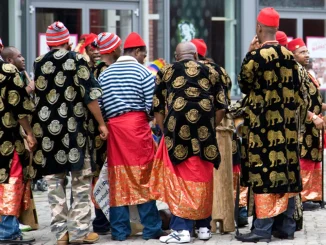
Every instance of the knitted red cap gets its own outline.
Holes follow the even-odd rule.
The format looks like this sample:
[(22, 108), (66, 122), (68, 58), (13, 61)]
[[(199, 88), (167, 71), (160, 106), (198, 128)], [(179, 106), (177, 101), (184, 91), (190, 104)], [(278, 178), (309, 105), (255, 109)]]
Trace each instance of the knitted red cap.
[(273, 27), (278, 27), (279, 25), (279, 20), (280, 18), (279, 13), (273, 8), (269, 7), (261, 10), (257, 18), (257, 21), (262, 24), (266, 26)]
[(294, 51), (299, 48), (305, 46), (306, 46), (306, 45), (302, 39), (301, 38), (297, 38), (292, 40), (288, 43), (288, 49), (293, 52)]
[(202, 39), (192, 39), (191, 42), (195, 45), (197, 49), (197, 53), (202, 56), (205, 57), (207, 49), (207, 46), (204, 40)]
[(91, 34), (87, 34), (85, 37), (85, 41), (84, 42), (81, 46), (79, 51), (81, 54), (84, 53), (85, 48), (92, 43), (97, 39), (97, 35), (93, 33), (89, 33)]
[(132, 48), (137, 47), (142, 47), (147, 45), (145, 43), (138, 33), (134, 32), (133, 32), (129, 34), (125, 41), (124, 45), (124, 49)]
[(282, 31), (277, 31), (276, 34), (276, 39), (279, 43), (280, 45), (285, 46), (288, 44), (287, 37), (287, 35)]
[(104, 54), (113, 52), (115, 50), (120, 46), (121, 42), (121, 41), (120, 37), (115, 34), (107, 32), (103, 32), (98, 35), (98, 44), (100, 48), (100, 54)]
[(58, 21), (57, 21), (47, 27), (46, 35), (47, 45), (50, 46), (58, 46), (69, 42), (69, 32), (62, 22)]

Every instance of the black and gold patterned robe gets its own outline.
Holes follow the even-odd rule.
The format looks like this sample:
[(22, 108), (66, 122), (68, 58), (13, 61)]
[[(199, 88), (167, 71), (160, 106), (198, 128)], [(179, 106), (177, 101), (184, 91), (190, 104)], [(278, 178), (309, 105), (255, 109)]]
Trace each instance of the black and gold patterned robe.
[[(320, 135), (320, 130), (318, 130), (312, 120), (306, 119), (304, 131), (301, 135), (300, 140), (300, 145), (301, 149), (300, 153), (300, 157), (304, 159), (310, 160), (314, 162), (321, 162), (322, 158), (323, 150), (320, 143), (321, 142)], [(318, 81), (309, 74), (309, 80), (306, 80), (304, 83), (307, 89), (307, 93), (309, 98), (309, 102), (308, 111), (312, 112), (317, 115), (322, 114), (322, 97), (319, 90), (319, 86)]]
[(244, 121), (241, 155), (242, 159), (242, 181), (245, 186), (251, 186), (255, 194), (264, 193), (277, 193), (300, 192), (302, 188), (300, 176), (298, 141), (297, 109), (302, 101), (302, 92), (300, 89), (300, 80), (297, 63), (294, 60), (292, 53), (285, 48), (279, 45), (266, 45), (256, 50), (248, 53), (244, 59), (239, 77), (239, 85), (242, 92), (247, 95), (247, 102)]
[(91, 165), (95, 171), (94, 159), (95, 160), (94, 142), (95, 120), (88, 109), (87, 104), (99, 98), (103, 94), (89, 67), (83, 55), (62, 49), (54, 49), (44, 55), (37, 58), (34, 63), (35, 75), (35, 94), (37, 103), (36, 108), (36, 113), (33, 118), (32, 124), (34, 133), (38, 141), (38, 147), (34, 154), (34, 162), (43, 175), (61, 173), (68, 171), (80, 171), (84, 165), (85, 155), (88, 150), (91, 157)]
[(29, 116), (31, 116), (34, 109), (34, 104), (30, 101), (29, 96), (26, 91), (24, 82), (21, 79), (19, 72), (16, 67), (10, 64), (7, 64), (0, 60), (0, 89), (1, 93), (0, 102), (0, 159), (0, 183), (8, 183), (10, 168), (14, 150), (19, 154), (23, 155), (25, 151), (23, 140), (21, 137), (15, 137), (15, 133), (18, 132), (19, 126), (17, 120)]
[(214, 163), (216, 169), (220, 162), (220, 156), (215, 135), (215, 114), (216, 110), (228, 108), (223, 88), (218, 81), (219, 75), (212, 67), (208, 67), (201, 63), (191, 60), (184, 60), (171, 65), (167, 65), (158, 72), (154, 93), (153, 102), (154, 112), (158, 112), (165, 115), (165, 107), (167, 102), (168, 112), (164, 122), (164, 135), (166, 144), (172, 164), (178, 164), (192, 156), (198, 156), (202, 159)]

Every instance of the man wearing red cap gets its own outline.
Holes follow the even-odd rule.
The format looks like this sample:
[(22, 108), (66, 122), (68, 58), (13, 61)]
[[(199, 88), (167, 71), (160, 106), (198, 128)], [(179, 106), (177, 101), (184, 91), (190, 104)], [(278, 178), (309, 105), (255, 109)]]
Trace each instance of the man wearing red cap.
[[(322, 172), (321, 165), (323, 150), (323, 145), (319, 142), (322, 142), (321, 137), (321, 130), (324, 126), (324, 122), (321, 116), (326, 109), (326, 104), (322, 103), (322, 97), (319, 90), (319, 82), (308, 72), (309, 79), (303, 81), (307, 91), (309, 103), (307, 121), (306, 119), (304, 130), (300, 138), (300, 161), (301, 173), (303, 189), (301, 193), (301, 196), (304, 208), (310, 204), (304, 202), (313, 201), (320, 202), (322, 199)], [(309, 63), (309, 52), (304, 42), (301, 38), (296, 38), (288, 43), (288, 49), (293, 52), (295, 60), (301, 65), (306, 68)]]
[(244, 59), (239, 77), (239, 85), (242, 92), (246, 95), (245, 116), (244, 120), (242, 144), (242, 184), (252, 188), (255, 207), (256, 218), (252, 232), (248, 234), (237, 235), (236, 239), (246, 242), (271, 241), (273, 222), (277, 232), (272, 235), (286, 239), (293, 239), (296, 226), (293, 216), (295, 205), (293, 197), (299, 193), (302, 189), (300, 174), (298, 143), (298, 124), (299, 120), (297, 112), (299, 106), (304, 104), (302, 90), (298, 73), (298, 67), (291, 52), (276, 42), (276, 32), (279, 25), (279, 14), (272, 8), (263, 8), (257, 17), (256, 34), (260, 47), (256, 48), (257, 43), (255, 38), (250, 46), (249, 52)]
[[(89, 233), (91, 215), (90, 202), (90, 193), (92, 177), (92, 173), (95, 169), (94, 137), (90, 137), (94, 132), (94, 119), (99, 123), (98, 129), (101, 133), (101, 137), (104, 141), (109, 133), (102, 117), (97, 99), (101, 96), (102, 92), (99, 85), (92, 75), (87, 62), (82, 55), (69, 50), (69, 32), (62, 22), (57, 21), (49, 26), (46, 33), (47, 44), (50, 48), (49, 52), (37, 58), (34, 63), (35, 75), (35, 93), (37, 104), (36, 109), (37, 113), (32, 120), (33, 131), (38, 141), (38, 146), (33, 159), (38, 169), (45, 177), (48, 184), (48, 196), (52, 214), (51, 231), (55, 233), (58, 245), (65, 245), (69, 243), (95, 243), (99, 238), (97, 233)], [(72, 172), (71, 185), (73, 201), (69, 210), (66, 199), (64, 180), (68, 171)]]
[[(97, 36), (92, 36), (91, 43), (86, 47), (86, 51), (90, 58), (90, 64), (94, 64), (91, 67), (93, 73), (96, 79), (98, 79), (100, 74), (105, 70), (112, 64), (120, 57), (121, 49), (120, 47), (121, 43), (121, 39), (115, 34), (106, 32), (102, 32)], [(106, 141), (102, 140), (99, 133), (95, 131), (95, 138), (96, 160), (97, 170), (94, 174), (93, 185), (94, 187), (98, 178), (99, 173), (103, 165), (107, 158), (107, 153), (106, 155), (107, 147)], [(108, 220), (101, 209), (96, 207), (95, 203), (95, 218), (93, 221), (93, 231), (99, 234), (106, 235), (110, 230), (110, 224)], [(85, 43), (89, 43), (87, 37)], [(101, 104), (101, 99), (99, 99), (99, 103)], [(97, 58), (99, 54), (99, 60)]]
[(286, 36), (285, 32), (281, 31), (277, 31), (276, 34), (276, 39), (280, 45), (287, 47), (288, 41), (287, 34)]
[[(144, 226), (142, 237), (146, 240), (156, 238), (163, 234), (161, 228), (162, 223), (156, 206), (156, 202), (150, 199), (148, 186), (154, 157), (154, 143), (148, 121), (148, 116), (152, 106), (153, 90), (155, 82), (154, 78), (148, 69), (142, 65), (147, 53), (146, 46), (143, 40), (137, 33), (133, 32), (126, 39), (124, 45), (124, 55), (118, 58), (116, 62), (110, 65), (99, 77), (99, 82), (103, 90), (102, 103), (102, 110), (105, 114), (109, 131), (107, 154), (108, 159), (110, 194), (110, 220), (112, 235), (112, 239), (121, 241), (126, 240), (131, 233), (129, 213), (129, 205), (137, 205), (142, 225)], [(103, 36), (102, 53), (110, 52), (111, 53), (119, 47), (120, 39), (117, 35)]]
[[(232, 137), (234, 126), (233, 121), (225, 116), (217, 128), (217, 132), (216, 136), (221, 154), (221, 163), (219, 169), (214, 171), (214, 192), (212, 216), (212, 231), (216, 230), (216, 222), (220, 222), (220, 232), (233, 232), (235, 228), (234, 223), (234, 201), (233, 194), (232, 171)], [(213, 62), (207, 60), (206, 57), (207, 45), (203, 39), (194, 39), (190, 41), (196, 46), (198, 54), (199, 61), (211, 68), (215, 69), (219, 76), (218, 82), (219, 81), (224, 89), (228, 105), (231, 103), (231, 89), (232, 83), (230, 78), (223, 67), (220, 66)]]

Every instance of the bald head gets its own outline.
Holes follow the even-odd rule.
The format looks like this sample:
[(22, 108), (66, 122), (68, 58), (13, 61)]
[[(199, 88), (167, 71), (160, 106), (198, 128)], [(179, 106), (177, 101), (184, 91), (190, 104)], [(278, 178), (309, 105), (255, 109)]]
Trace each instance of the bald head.
[(257, 22), (256, 29), (256, 33), (258, 38), (261, 44), (262, 43), (265, 41), (276, 40), (276, 33), (278, 29), (277, 27), (272, 27), (264, 25), (259, 22)]
[(19, 71), (21, 71), (25, 70), (25, 60), (21, 53), (17, 48), (11, 46), (7, 46), (9, 47), (6, 47), (2, 50), (1, 55), (5, 62), (11, 63), (17, 67)]
[(196, 60), (198, 59), (196, 46), (191, 42), (182, 42), (177, 45), (175, 55), (176, 60), (179, 61), (185, 59), (189, 59)]

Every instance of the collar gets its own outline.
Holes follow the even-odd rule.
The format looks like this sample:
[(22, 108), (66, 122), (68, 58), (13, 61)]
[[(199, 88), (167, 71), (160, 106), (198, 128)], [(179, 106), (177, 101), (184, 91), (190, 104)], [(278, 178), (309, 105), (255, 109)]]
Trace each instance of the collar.
[(138, 62), (134, 57), (127, 55), (123, 56), (121, 56), (118, 58), (116, 62), (126, 62), (128, 61), (135, 62), (139, 63)]
[(316, 78), (313, 76), (307, 71), (308, 73), (308, 75), (310, 79), (315, 85), (318, 89), (320, 87), (320, 85)]

